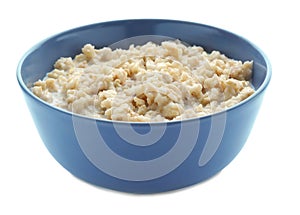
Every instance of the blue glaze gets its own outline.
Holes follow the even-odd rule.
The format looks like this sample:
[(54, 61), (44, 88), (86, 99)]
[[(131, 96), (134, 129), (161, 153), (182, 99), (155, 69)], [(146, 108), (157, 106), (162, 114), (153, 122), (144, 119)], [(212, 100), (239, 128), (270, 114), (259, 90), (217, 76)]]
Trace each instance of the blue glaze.
[[(182, 188), (205, 180), (216, 174), (232, 161), (242, 148), (246, 141), (253, 125), (271, 76), (271, 66), (262, 51), (250, 42), (239, 36), (224, 30), (209, 26), (195, 23), (171, 20), (154, 20), (124, 20), (94, 24), (66, 31), (51, 37), (41, 42), (28, 51), (21, 60), (17, 69), (17, 78), (36, 126), (45, 145), (54, 158), (71, 173), (81, 179), (92, 184), (120, 191), (138, 193), (151, 193), (162, 192)], [(167, 123), (139, 123), (115, 122), (104, 120), (97, 120), (77, 115), (49, 105), (32, 94), (28, 87), (51, 70), (54, 63), (60, 56), (74, 56), (80, 52), (83, 45), (87, 43), (91, 43), (98, 47), (108, 46), (124, 39), (143, 35), (159, 35), (179, 39), (191, 45), (202, 45), (207, 51), (219, 50), (228, 56), (237, 59), (254, 61), (254, 67), (252, 83), (256, 90), (255, 94), (239, 104), (223, 112), (199, 118)]]

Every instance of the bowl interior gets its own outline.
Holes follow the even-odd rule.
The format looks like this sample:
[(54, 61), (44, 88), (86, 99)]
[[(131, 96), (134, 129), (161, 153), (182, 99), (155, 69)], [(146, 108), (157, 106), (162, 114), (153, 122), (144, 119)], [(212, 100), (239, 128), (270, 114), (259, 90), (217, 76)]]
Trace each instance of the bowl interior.
[(209, 26), (200, 24), (171, 20), (123, 20), (90, 25), (74, 29), (58, 34), (47, 39), (38, 44), (26, 53), (19, 65), (18, 72), (19, 81), (24, 88), (29, 87), (36, 81), (43, 78), (47, 72), (51, 71), (56, 60), (61, 57), (71, 56), (72, 57), (81, 52), (81, 48), (88, 42), (99, 48), (113, 44), (121, 40), (142, 35), (160, 35), (180, 40), (191, 45), (200, 45), (207, 51), (218, 50), (230, 57), (244, 61), (249, 60), (254, 60), (254, 70), (252, 80), (252, 84), (257, 91), (262, 84), (267, 82), (270, 77), (268, 73), (268, 62), (265, 57), (259, 49), (247, 40), (241, 37), (224, 30)]

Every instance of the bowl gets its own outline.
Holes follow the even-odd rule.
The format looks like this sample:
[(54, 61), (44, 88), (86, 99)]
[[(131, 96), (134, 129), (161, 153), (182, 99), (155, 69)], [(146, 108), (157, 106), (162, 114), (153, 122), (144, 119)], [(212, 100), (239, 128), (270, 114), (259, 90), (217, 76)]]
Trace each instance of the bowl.
[[(48, 38), (31, 48), (21, 59), (17, 68), (17, 79), (21, 88), (34, 122), (42, 140), (51, 154), (65, 169), (78, 178), (97, 186), (130, 193), (155, 193), (173, 190), (189, 186), (206, 180), (217, 174), (235, 158), (244, 145), (250, 133), (261, 105), (265, 91), (271, 78), (271, 69), (269, 61), (261, 50), (251, 42), (237, 35), (222, 29), (197, 23), (173, 20), (149, 19), (111, 21), (88, 25), (63, 32)], [(110, 46), (114, 48), (124, 48), (131, 43), (140, 44), (153, 40), (162, 41), (168, 38), (179, 39), (188, 44), (201, 46), (207, 51), (218, 50), (232, 58), (244, 61), (253, 60), (252, 84), (256, 91), (253, 95), (236, 105), (224, 111), (201, 117), (177, 121), (145, 123), (137, 122), (123, 122), (95, 119), (72, 113), (50, 105), (34, 95), (29, 88), (36, 81), (43, 78), (45, 74), (53, 69), (54, 62), (61, 56), (74, 56), (80, 52), (84, 44), (90, 43), (98, 47)]]

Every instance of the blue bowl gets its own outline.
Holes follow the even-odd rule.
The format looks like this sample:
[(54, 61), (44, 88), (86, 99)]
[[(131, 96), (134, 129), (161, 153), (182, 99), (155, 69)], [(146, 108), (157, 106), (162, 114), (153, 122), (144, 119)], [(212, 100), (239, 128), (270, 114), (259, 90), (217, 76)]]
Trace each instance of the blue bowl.
[[(107, 22), (89, 25), (66, 31), (51, 37), (41, 42), (28, 51), (21, 60), (17, 69), (17, 78), (36, 126), (45, 145), (54, 158), (66, 169), (75, 176), (85, 181), (98, 186), (120, 191), (136, 193), (157, 193), (182, 188), (206, 180), (219, 172), (233, 160), (240, 151), (245, 143), (251, 130), (262, 102), (264, 93), (269, 83), (271, 76), (271, 70), (270, 63), (260, 49), (242, 37), (221, 29), (196, 23), (171, 20), (142, 19), (144, 20), (126, 20)], [(130, 38), (176, 38), (192, 45), (200, 45), (208, 51), (218, 50), (232, 58), (242, 60), (254, 60), (252, 83), (257, 92), (242, 102), (222, 112), (202, 117), (178, 121), (155, 123), (118, 122), (91, 118), (82, 116), (51, 106), (34, 95), (29, 88), (36, 81), (43, 78), (53, 67), (54, 62), (61, 56), (74, 56), (79, 53), (84, 44), (90, 43), (98, 47), (113, 45), (117, 47), (126, 44), (118, 42)], [(146, 42), (141, 40), (128, 40), (138, 43)]]

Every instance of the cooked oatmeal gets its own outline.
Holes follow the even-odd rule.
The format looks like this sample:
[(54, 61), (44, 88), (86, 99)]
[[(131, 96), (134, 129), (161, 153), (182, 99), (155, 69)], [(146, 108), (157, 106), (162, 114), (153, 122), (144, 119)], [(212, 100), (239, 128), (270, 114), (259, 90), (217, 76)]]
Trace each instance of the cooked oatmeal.
[(120, 121), (137, 121), (141, 122), (179, 120), (202, 116), (223, 110), (240, 102), (254, 93), (250, 81), (252, 70), (252, 61), (243, 62), (231, 59), (217, 51), (207, 52), (200, 46), (186, 46), (177, 40), (163, 42), (159, 45), (150, 42), (141, 46), (132, 45), (126, 50), (120, 49), (112, 50), (107, 47), (96, 49), (92, 44), (87, 44), (82, 48), (82, 52), (73, 59), (69, 57), (63, 57), (57, 60), (52, 71), (48, 73), (43, 80), (38, 80), (31, 89), (34, 94), (52, 105), (83, 115), (95, 118), (101, 118)]

